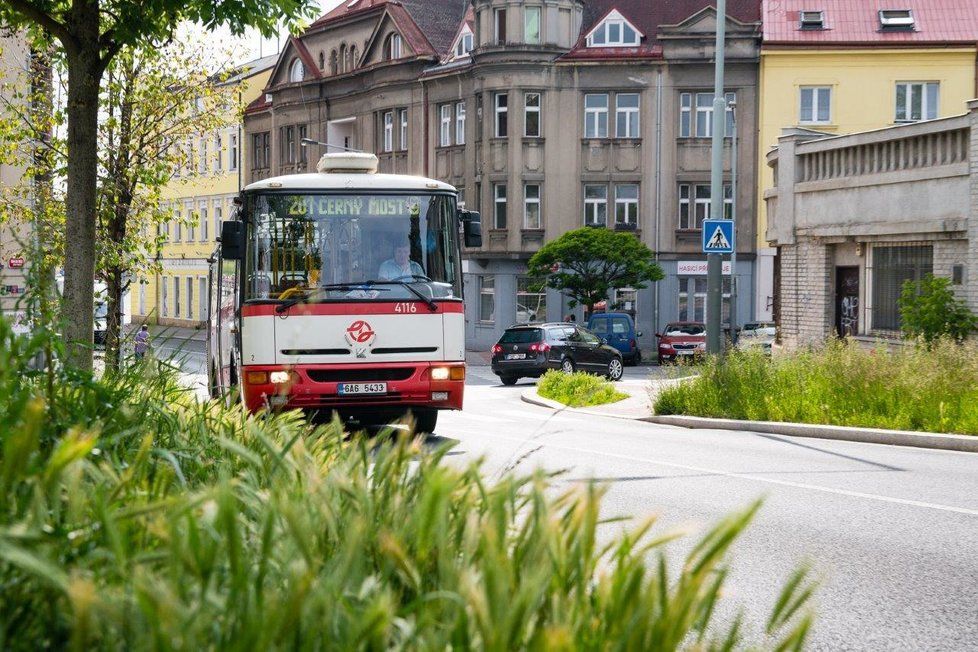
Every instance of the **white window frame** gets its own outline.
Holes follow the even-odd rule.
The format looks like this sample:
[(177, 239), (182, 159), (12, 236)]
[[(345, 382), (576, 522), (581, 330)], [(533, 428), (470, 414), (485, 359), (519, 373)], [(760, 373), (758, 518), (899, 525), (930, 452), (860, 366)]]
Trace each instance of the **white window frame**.
[(169, 305), (168, 296), (169, 278), (164, 275), (161, 279), (161, 309), (162, 317), (169, 317)]
[(209, 239), (209, 225), (208, 206), (207, 202), (203, 202), (198, 206), (199, 224), (198, 234), (200, 242), (207, 242)]
[(502, 182), (493, 184), (493, 228), (498, 229), (507, 229), (507, 195), (508, 189), (506, 183)]
[(461, 145), (465, 144), (465, 132), (466, 110), (466, 105), (465, 101), (456, 102), (455, 115), (455, 140), (456, 144)]
[[(494, 114), (495, 118), (494, 131), (495, 137), (500, 138), (504, 138), (508, 137), (508, 94), (505, 92), (497, 92), (494, 96)], [(504, 101), (500, 102), (501, 98)], [(502, 127), (505, 123), (505, 128)]]
[(207, 289), (207, 278), (203, 276), (199, 276), (197, 279), (199, 320), (205, 322), (208, 318)]
[[(584, 132), (584, 137), (591, 139), (607, 138), (608, 134), (609, 93), (589, 93), (584, 95), (584, 111), (585, 115)], [(589, 102), (597, 101), (603, 98), (603, 105), (589, 106)]]
[[(538, 44), (541, 42), (542, 22), (542, 12), (540, 6), (526, 6), (524, 9), (524, 43), (529, 44)], [(530, 16), (534, 14), (536, 17), (536, 32), (533, 36), (530, 31)]]
[(208, 153), (207, 136), (202, 136), (199, 141), (198, 150), (199, 157), (198, 164), (198, 174), (206, 174), (208, 171), (208, 160), (207, 151)]
[[(631, 47), (638, 46), (644, 35), (617, 10), (613, 10), (586, 36), (586, 47)], [(630, 32), (630, 38), (626, 38), (626, 34)]]
[(175, 210), (174, 215), (175, 218), (174, 223), (174, 237), (173, 242), (178, 243), (182, 241), (182, 221), (181, 223), (182, 215), (180, 210)]
[(394, 111), (387, 111), (383, 113), (383, 152), (393, 152), (393, 135)]
[[(616, 137), (620, 138), (635, 139), (640, 138), (640, 109), (641, 103), (640, 94), (636, 93), (618, 93), (616, 96)], [(630, 106), (622, 107), (621, 102), (622, 98), (635, 98), (635, 107)]]
[(195, 278), (191, 276), (186, 276), (186, 285), (187, 293), (186, 297), (187, 303), (187, 320), (193, 320), (193, 307)]
[[(799, 124), (831, 124), (831, 104), (832, 86), (816, 86), (807, 85), (799, 87)], [(807, 116), (805, 113), (805, 93), (811, 93), (810, 111)], [(819, 116), (822, 109), (825, 109), (826, 119), (820, 119)]]
[(474, 37), (472, 32), (466, 27), (463, 32), (461, 32), (453, 48), (455, 58), (467, 57), (473, 48)]
[[(537, 230), (542, 228), (542, 204), (541, 200), (542, 190), (540, 183), (526, 183), (524, 186), (524, 206), (523, 229)], [(535, 219), (531, 219), (531, 212), (535, 214)], [(535, 189), (531, 192), (531, 188)]]
[(146, 282), (142, 279), (139, 280), (138, 301), (139, 314), (145, 317), (146, 313), (147, 298)]
[[(709, 183), (701, 183), (691, 182), (680, 184), (677, 220), (679, 230), (690, 231), (697, 231), (702, 229), (702, 220), (711, 218), (711, 187)], [(723, 203), (723, 212), (726, 219), (733, 219), (733, 206), (732, 185), (724, 182), (723, 187), (724, 198)], [(700, 189), (704, 189), (708, 196), (703, 197)], [(684, 216), (684, 206), (686, 215)]]
[(214, 200), (213, 211), (213, 217), (215, 230), (214, 231), (215, 237), (219, 236), (221, 231), (223, 218), (223, 209), (222, 200)]
[(238, 135), (235, 131), (229, 134), (229, 171), (237, 171), (238, 167), (238, 158), (239, 154), (238, 141)]
[(401, 151), (406, 151), (408, 148), (408, 108), (403, 108), (398, 110), (399, 120), (399, 147)]
[(214, 159), (214, 173), (221, 173), (223, 170), (223, 139), (221, 133), (216, 133), (214, 137), (215, 154)]
[(402, 54), (402, 40), (400, 34), (397, 33), (393, 33), (388, 36), (387, 47), (387, 52), (386, 52), (388, 60), (396, 60), (401, 58)]
[[(606, 184), (585, 184), (584, 189), (584, 226), (596, 226), (607, 227), (608, 186)], [(601, 191), (597, 197), (588, 197), (589, 190)], [(598, 218), (603, 216), (603, 220)]]
[[(680, 113), (679, 138), (708, 138), (712, 135), (713, 91), (686, 91), (680, 93)], [(736, 91), (725, 91), (726, 109), (725, 108), (726, 122), (725, 136), (730, 137), (734, 116), (729, 104), (736, 101)], [(702, 130), (698, 127), (701, 113), (705, 124)]]
[(504, 8), (494, 9), (493, 17), (494, 37), (494, 44), (505, 44), (507, 37), (507, 27), (506, 23), (507, 19), (507, 10)]
[[(615, 226), (621, 225), (638, 227), (640, 190), (639, 184), (637, 183), (623, 183), (615, 185)], [(621, 189), (627, 188), (635, 188), (635, 197), (621, 197)], [(624, 221), (619, 219), (619, 210), (624, 209), (625, 217)]]
[[(524, 137), (540, 137), (542, 134), (542, 95), (538, 92), (529, 92), (524, 94)], [(536, 118), (536, 133), (530, 133), (530, 114), (535, 114)], [(535, 98), (535, 106), (531, 104), (531, 98)]]
[(294, 58), (290, 65), (289, 72), (289, 81), (292, 83), (303, 82), (305, 75), (304, 65), (300, 58)]
[[(895, 115), (894, 122), (899, 123), (908, 123), (934, 119), (938, 118), (940, 103), (940, 83), (936, 81), (901, 81), (895, 83)], [(919, 118), (912, 118), (913, 92), (915, 87), (919, 88), (920, 93), (921, 111)], [(904, 87), (904, 104), (902, 108), (899, 103), (900, 88)], [(929, 89), (933, 89), (934, 98), (930, 99)], [(904, 113), (901, 118), (901, 109)], [(933, 101), (934, 106), (930, 106)]]
[(452, 144), (451, 132), (452, 124), (452, 104), (444, 104), (440, 106), (440, 119), (439, 142), (439, 147), (446, 147)]
[[(194, 218), (195, 210), (193, 204), (188, 202), (185, 207), (185, 210), (188, 217), (188, 222), (185, 231), (185, 242), (191, 243), (195, 241), (195, 235)], [(197, 215), (197, 219), (199, 222), (199, 215)]]
[(173, 276), (174, 302), (174, 318), (178, 319), (182, 318), (180, 289), (181, 283), (181, 277), (177, 276)]
[[(495, 297), (495, 276), (486, 275), (484, 276), (479, 276), (479, 294), (480, 298), (479, 305), (479, 322), (487, 324), (494, 323)], [(484, 300), (486, 296), (490, 297), (490, 301), (489, 305), (493, 308), (487, 316), (484, 309), (486, 305)]]

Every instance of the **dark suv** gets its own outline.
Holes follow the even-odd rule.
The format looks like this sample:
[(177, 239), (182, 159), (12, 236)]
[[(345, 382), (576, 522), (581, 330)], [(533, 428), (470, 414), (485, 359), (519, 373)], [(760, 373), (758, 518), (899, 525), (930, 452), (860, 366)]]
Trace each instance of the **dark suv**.
[(604, 375), (614, 382), (622, 377), (623, 370), (622, 357), (619, 351), (585, 328), (572, 323), (544, 323), (512, 327), (506, 330), (498, 342), (492, 349), (492, 369), (505, 385), (514, 385), (520, 377), (539, 377), (549, 369), (560, 369), (569, 373), (577, 370)]

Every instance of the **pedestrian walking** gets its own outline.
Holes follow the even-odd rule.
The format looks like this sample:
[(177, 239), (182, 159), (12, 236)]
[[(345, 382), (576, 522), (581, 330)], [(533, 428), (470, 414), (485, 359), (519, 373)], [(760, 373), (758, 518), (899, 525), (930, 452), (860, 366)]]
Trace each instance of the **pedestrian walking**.
[(136, 360), (143, 360), (149, 348), (149, 338), (148, 327), (144, 324), (134, 338), (135, 343), (134, 348), (134, 352)]

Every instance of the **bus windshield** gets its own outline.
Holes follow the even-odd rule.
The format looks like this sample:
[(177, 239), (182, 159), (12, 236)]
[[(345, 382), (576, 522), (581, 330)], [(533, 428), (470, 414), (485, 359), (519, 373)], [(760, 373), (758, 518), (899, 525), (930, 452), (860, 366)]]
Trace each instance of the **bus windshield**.
[(288, 300), (300, 297), (308, 301), (372, 300), (381, 301), (417, 299), (416, 290), (434, 300), (461, 298), (461, 276), (454, 197), (446, 194), (413, 194), (367, 193), (333, 194), (258, 193), (248, 198), (248, 240), (246, 260), (245, 300)]

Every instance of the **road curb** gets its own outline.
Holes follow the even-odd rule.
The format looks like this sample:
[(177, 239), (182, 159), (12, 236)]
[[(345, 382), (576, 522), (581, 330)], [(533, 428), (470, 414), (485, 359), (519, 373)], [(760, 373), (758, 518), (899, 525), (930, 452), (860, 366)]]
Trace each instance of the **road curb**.
[[(558, 411), (563, 411), (594, 416), (599, 416), (636, 421), (641, 419), (639, 418), (595, 409), (571, 407), (556, 401), (542, 397), (537, 392), (535, 387), (530, 387), (521, 392), (521, 400), (526, 403)], [(606, 405), (615, 405), (613, 403)]]
[(646, 422), (694, 429), (714, 429), (744, 431), (800, 437), (816, 438), (913, 447), (974, 453), (978, 453), (978, 436), (913, 432), (906, 431), (781, 422), (748, 421), (675, 415), (654, 415), (639, 419)]

